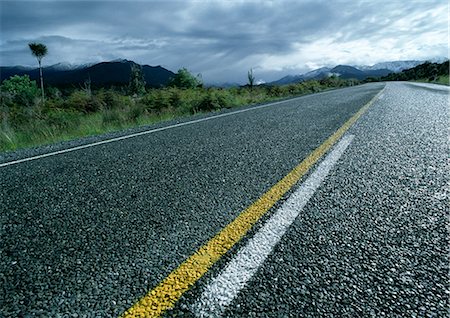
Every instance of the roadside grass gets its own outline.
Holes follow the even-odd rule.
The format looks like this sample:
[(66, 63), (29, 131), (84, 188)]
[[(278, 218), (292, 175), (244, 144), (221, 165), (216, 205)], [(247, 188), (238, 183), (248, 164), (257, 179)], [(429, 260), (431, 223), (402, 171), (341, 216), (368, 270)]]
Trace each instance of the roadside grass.
[(446, 76), (439, 76), (439, 77), (436, 83), (445, 85), (450, 86), (450, 80), (449, 75), (444, 75)]
[(435, 80), (437, 81), (431, 81), (428, 79), (423, 79), (415, 80), (415, 82), (430, 83), (443, 85), (450, 86), (450, 82), (449, 75), (441, 75)]
[(104, 118), (104, 114), (99, 113), (86, 115), (80, 115), (80, 120), (78, 125), (62, 129), (54, 126), (46, 125), (41, 126), (33, 125), (21, 127), (20, 129), (14, 129), (0, 130), (0, 152), (19, 150), (17, 149), (39, 146), (65, 141), (69, 141), (79, 138), (98, 135), (106, 133), (118, 131), (129, 128), (148, 125), (169, 120), (180, 117), (167, 112), (168, 113), (155, 114), (148, 116), (140, 116), (135, 122), (115, 122), (105, 123)]
[(124, 95), (115, 91), (102, 89), (97, 92), (90, 94), (80, 90), (74, 91), (64, 98), (60, 96), (49, 97), (43, 106), (35, 99), (26, 106), (17, 100), (17, 96), (2, 96), (2, 108), (0, 114), (0, 152), (14, 151), (23, 148), (33, 147), (118, 131), (129, 128), (138, 127), (189, 116), (200, 113), (206, 113), (223, 109), (263, 103), (319, 92), (326, 90), (354, 85), (359, 83), (351, 80), (330, 79), (321, 81), (312, 81), (282, 86), (259, 86), (252, 89), (245, 87), (238, 87), (226, 89), (216, 88), (203, 88), (187, 89), (173, 88), (151, 89), (144, 95), (140, 97)]

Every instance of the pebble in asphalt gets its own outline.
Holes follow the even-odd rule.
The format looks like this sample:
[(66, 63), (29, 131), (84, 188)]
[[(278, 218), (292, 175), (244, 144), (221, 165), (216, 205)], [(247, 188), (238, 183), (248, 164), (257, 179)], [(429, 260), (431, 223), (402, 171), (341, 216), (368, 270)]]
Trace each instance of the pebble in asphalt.
[(0, 315), (10, 317), (31, 316), (59, 316), (106, 317), (116, 316), (125, 310), (175, 268), (188, 256), (289, 171), (339, 127), (382, 88), (383, 84), (372, 84), (303, 97), (277, 105), (170, 130), (2, 168), (0, 182), (0, 281)]
[(449, 207), (448, 142), (449, 112), (448, 93), (401, 83), (388, 83), (382, 97), (356, 125), (348, 131), (356, 137), (336, 166), (261, 269), (230, 306), (224, 316), (229, 317), (449, 317), (449, 244), (448, 227)]

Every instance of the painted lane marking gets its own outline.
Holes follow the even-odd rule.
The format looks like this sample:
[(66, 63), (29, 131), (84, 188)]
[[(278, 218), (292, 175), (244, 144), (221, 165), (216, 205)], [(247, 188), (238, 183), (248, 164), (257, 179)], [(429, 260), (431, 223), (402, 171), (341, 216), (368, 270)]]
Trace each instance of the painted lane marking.
[(144, 317), (158, 317), (166, 311), (174, 306), (181, 296), (199, 280), (220, 258), (244, 236), (256, 222), (304, 176), (309, 170), (345, 133), (378, 98), (384, 90), (384, 88), (346, 122), (332, 135), (297, 166), (231, 222), (174, 270), (153, 289), (136, 302), (133, 306), (124, 312), (121, 317), (125, 318)]
[(346, 135), (341, 140), (326, 157), (313, 173), (301, 185), (289, 198), (283, 205), (248, 242), (236, 255), (218, 276), (213, 279), (206, 287), (199, 298), (192, 307), (193, 313), (198, 317), (220, 317), (222, 313), (244, 287), (265, 261), (275, 246), (295, 220), (312, 196), (342, 155), (353, 139), (354, 135)]
[[(114, 138), (101, 141), (84, 145), (74, 147), (53, 152), (34, 156), (26, 158), (8, 162), (0, 163), (0, 168), (7, 166), (48, 157), (75, 151), (83, 149), (101, 145), (123, 140), (135, 137), (154, 133), (170, 129), (189, 125), (215, 119), (229, 116), (249, 111), (255, 110), (272, 106), (288, 102), (294, 101), (301, 98), (304, 98), (305, 96), (298, 97), (287, 100), (275, 102), (268, 104), (262, 105), (240, 110), (199, 119), (154, 129), (132, 134)], [(313, 95), (323, 94), (328, 92), (321, 92)]]

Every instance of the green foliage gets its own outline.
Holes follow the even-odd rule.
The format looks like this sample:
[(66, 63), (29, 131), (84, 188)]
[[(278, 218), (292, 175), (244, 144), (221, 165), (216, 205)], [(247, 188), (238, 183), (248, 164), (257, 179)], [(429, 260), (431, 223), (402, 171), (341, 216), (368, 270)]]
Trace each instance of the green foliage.
[(128, 110), (126, 114), (128, 121), (133, 122), (137, 122), (139, 118), (143, 116), (145, 111), (143, 107), (140, 105), (132, 105)]
[(270, 86), (268, 89), (268, 94), (272, 97), (281, 97), (284, 93), (284, 91), (281, 86), (275, 85), (274, 86)]
[(52, 127), (56, 131), (62, 130), (66, 130), (76, 126), (80, 123), (81, 119), (80, 113), (76, 112), (77, 111), (57, 109), (47, 112), (45, 116), (42, 120), (46, 125)]
[(181, 70), (178, 84), (173, 86), (159, 89), (151, 89), (141, 97), (126, 95), (132, 93), (115, 89), (102, 89), (95, 91), (66, 89), (62, 91), (54, 88), (48, 88), (49, 97), (45, 102), (34, 107), (25, 107), (11, 96), (24, 98), (29, 90), (36, 100), (38, 94), (37, 85), (26, 77), (18, 77), (9, 82), (5, 81), (2, 87), (2, 104), (0, 120), (2, 124), (0, 130), (0, 151), (9, 150), (21, 147), (59, 141), (84, 136), (170, 119), (195, 113), (212, 111), (255, 103), (261, 103), (278, 99), (306, 94), (336, 87), (353, 85), (357, 82), (334, 77), (318, 81), (310, 81), (282, 86), (255, 86), (249, 91), (248, 86), (225, 89), (217, 88), (206, 88), (198, 87), (198, 79), (189, 74), (190, 78), (190, 85), (182, 84), (186, 78), (186, 70)]
[(107, 110), (103, 112), (102, 113), (102, 123), (104, 126), (113, 125), (120, 127), (122, 122), (124, 121), (124, 118), (119, 110), (115, 109), (111, 110)]
[(46, 55), (48, 51), (46, 46), (44, 44), (38, 43), (30, 43), (28, 44), (33, 56), (34, 56), (38, 59), (39, 63), (41, 62), (42, 58)]
[(116, 109), (120, 107), (121, 105), (121, 95), (120, 95), (112, 90), (107, 90), (101, 89), (95, 96), (95, 97), (100, 104), (101, 104), (102, 108), (107, 110)]
[(206, 93), (198, 105), (193, 108), (193, 112), (202, 111), (208, 111), (219, 110), (223, 108), (227, 108), (233, 104), (233, 101), (231, 97), (225, 90), (215, 89), (207, 89)]
[(443, 75), (439, 76), (436, 82), (440, 84), (446, 85), (450, 85), (449, 79), (449, 75)]
[(99, 99), (89, 94), (84, 91), (74, 91), (63, 104), (64, 108), (78, 111), (86, 113), (92, 113), (97, 111), (101, 109), (103, 105)]
[(171, 95), (169, 90), (165, 89), (152, 89), (151, 91), (142, 98), (141, 103), (143, 104), (144, 108), (150, 112), (159, 112), (162, 110), (171, 106)]
[(191, 74), (186, 68), (181, 68), (183, 69), (178, 70), (177, 74), (172, 78), (169, 84), (169, 86), (180, 88), (191, 89), (199, 87), (202, 87), (203, 84), (199, 76), (196, 77)]
[(34, 105), (35, 101), (39, 93), (37, 86), (35, 81), (31, 81), (28, 75), (21, 76), (15, 75), (4, 81), (0, 87), (2, 94), (2, 98), (10, 99), (19, 106), (24, 106), (28, 107)]
[(382, 78), (383, 81), (398, 81), (421, 80), (426, 80), (432, 82), (436, 81), (441, 76), (449, 76), (449, 61), (447, 61), (439, 64), (437, 63), (426, 62), (415, 67), (410, 69), (404, 70), (400, 73), (392, 73)]

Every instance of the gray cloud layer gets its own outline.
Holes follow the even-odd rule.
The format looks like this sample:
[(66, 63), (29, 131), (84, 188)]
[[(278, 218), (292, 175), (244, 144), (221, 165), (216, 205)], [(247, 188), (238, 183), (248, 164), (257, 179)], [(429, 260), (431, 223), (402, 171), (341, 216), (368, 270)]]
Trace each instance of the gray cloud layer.
[(49, 54), (44, 61), (48, 65), (60, 62), (81, 63), (126, 58), (143, 64), (160, 65), (176, 71), (179, 67), (186, 67), (196, 73), (202, 73), (205, 81), (244, 81), (248, 68), (254, 68), (258, 78), (273, 80), (285, 74), (301, 72), (316, 67), (341, 63), (367, 64), (396, 59), (423, 59), (448, 55), (447, 4), (440, 0), (408, 1), (399, 0), (355, 1), (350, 0), (316, 1), (75, 1), (1, 1), (1, 27), (0, 56), (2, 65), (35, 65), (26, 44), (31, 41), (43, 42), (49, 47)]

